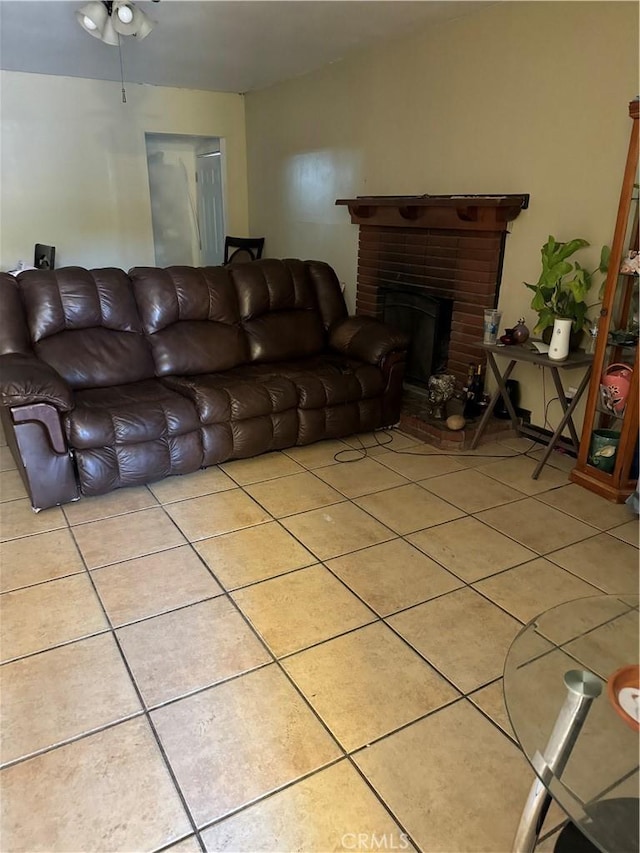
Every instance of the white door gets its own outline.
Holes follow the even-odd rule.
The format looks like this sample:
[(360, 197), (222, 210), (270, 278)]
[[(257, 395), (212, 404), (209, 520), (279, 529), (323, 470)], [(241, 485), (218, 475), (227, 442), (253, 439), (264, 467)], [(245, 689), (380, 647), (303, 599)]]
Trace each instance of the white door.
[(197, 216), (198, 215), (200, 243), (200, 261), (203, 266), (213, 266), (222, 264), (224, 251), (224, 233), (221, 156), (219, 151), (209, 154), (200, 154), (196, 156)]

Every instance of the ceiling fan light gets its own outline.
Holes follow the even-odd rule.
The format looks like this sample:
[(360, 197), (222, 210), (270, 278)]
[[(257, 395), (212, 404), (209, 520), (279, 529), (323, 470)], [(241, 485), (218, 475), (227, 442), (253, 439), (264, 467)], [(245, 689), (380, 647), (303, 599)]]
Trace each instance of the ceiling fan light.
[(132, 0), (115, 0), (111, 3), (100, 2), (100, 0), (91, 0), (75, 13), (80, 26), (91, 35), (109, 45), (118, 46), (120, 35), (133, 36), (139, 39), (145, 38), (155, 26), (156, 22), (150, 19), (146, 14), (136, 7)]
[(129, 0), (114, 0), (113, 6), (112, 17), (114, 27), (121, 35), (134, 36), (139, 35), (140, 31), (145, 31), (145, 35), (151, 31), (153, 24), (148, 17)]
[(109, 16), (106, 21), (102, 31), (101, 40), (105, 43), (112, 46), (118, 46), (119, 42), (119, 36), (114, 26), (113, 21), (111, 16)]
[(107, 21), (108, 17), (107, 9), (104, 4), (98, 0), (93, 0), (80, 8), (76, 13), (76, 18), (83, 29), (92, 36), (98, 38), (102, 38), (102, 31)]
[(124, 4), (117, 7), (116, 13), (119, 21), (124, 24), (128, 24), (133, 21), (134, 15), (132, 8), (128, 4)]

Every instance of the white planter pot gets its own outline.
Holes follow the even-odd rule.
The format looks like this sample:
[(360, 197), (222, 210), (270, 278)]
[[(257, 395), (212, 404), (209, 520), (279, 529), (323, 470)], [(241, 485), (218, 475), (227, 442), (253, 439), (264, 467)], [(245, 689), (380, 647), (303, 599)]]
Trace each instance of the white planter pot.
[(556, 318), (554, 321), (553, 331), (548, 355), (551, 360), (563, 361), (568, 357), (572, 324), (572, 319)]

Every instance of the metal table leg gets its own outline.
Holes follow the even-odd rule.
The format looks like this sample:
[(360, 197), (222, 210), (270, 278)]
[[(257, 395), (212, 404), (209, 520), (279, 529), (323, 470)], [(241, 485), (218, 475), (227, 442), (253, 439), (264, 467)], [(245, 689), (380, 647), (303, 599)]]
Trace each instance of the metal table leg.
[(540, 832), (552, 797), (544, 783), (562, 774), (584, 723), (593, 700), (599, 696), (602, 690), (602, 682), (598, 677), (588, 671), (572, 670), (565, 674), (564, 681), (568, 691), (567, 696), (558, 716), (543, 756), (537, 755), (534, 765), (539, 776), (533, 783), (521, 815), (520, 821), (514, 840), (512, 849), (513, 853), (533, 853)]
[(487, 352), (487, 361), (496, 380), (498, 387), (492, 396), (479, 424), (470, 447), (471, 450), (476, 449), (490, 417), (501, 394), (510, 417), (516, 431), (520, 425), (506, 388), (506, 381), (510, 376), (516, 364), (516, 360), (511, 360), (503, 374), (500, 373), (493, 355), (491, 352)]
[(567, 404), (564, 394), (564, 390), (556, 367), (552, 367), (551, 370), (555, 385), (564, 413), (562, 418), (551, 438), (546, 446), (546, 449), (532, 476), (533, 479), (537, 479), (542, 469), (546, 463), (558, 440), (565, 426), (568, 425), (571, 435), (575, 450), (579, 450), (579, 441), (572, 418), (572, 415), (589, 382), (591, 371), (591, 367), (589, 366), (570, 404)]

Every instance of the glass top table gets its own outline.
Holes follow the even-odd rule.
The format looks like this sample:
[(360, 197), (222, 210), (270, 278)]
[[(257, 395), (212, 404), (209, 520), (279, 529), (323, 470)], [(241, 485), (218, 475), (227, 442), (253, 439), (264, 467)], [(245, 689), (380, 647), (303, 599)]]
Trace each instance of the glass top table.
[(526, 802), (513, 851), (532, 850), (552, 796), (582, 833), (599, 850), (609, 853), (638, 850), (639, 735), (617, 712), (607, 694), (607, 679), (622, 667), (639, 663), (639, 628), (638, 595), (595, 595), (562, 604), (538, 616), (518, 634), (507, 655), (504, 673), (505, 703), (514, 732), (537, 777)]

